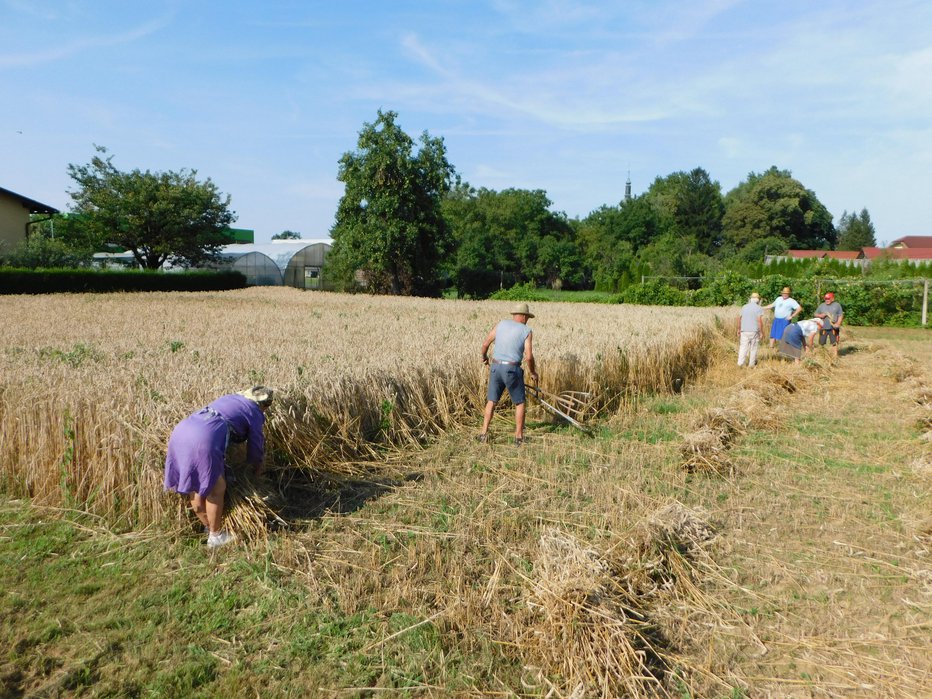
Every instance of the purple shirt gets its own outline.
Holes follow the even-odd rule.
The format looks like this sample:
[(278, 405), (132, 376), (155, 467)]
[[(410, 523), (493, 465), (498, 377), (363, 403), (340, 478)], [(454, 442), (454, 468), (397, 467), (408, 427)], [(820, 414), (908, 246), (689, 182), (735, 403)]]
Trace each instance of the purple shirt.
[(264, 414), (257, 403), (238, 394), (229, 394), (221, 397), (212, 402), (207, 407), (219, 413), (228, 423), (230, 427), (230, 440), (237, 443), (248, 440), (247, 449), (247, 461), (251, 464), (259, 464), (263, 460), (265, 448), (263, 429), (265, 418)]
[(260, 464), (264, 456), (265, 446), (263, 428), (265, 417), (258, 404), (238, 394), (229, 394), (219, 398), (206, 407), (192, 414), (176, 425), (169, 439), (165, 465), (164, 488), (182, 493), (198, 493), (205, 498), (225, 471), (225, 455), (229, 441), (238, 442), (247, 441), (247, 460), (253, 464)]

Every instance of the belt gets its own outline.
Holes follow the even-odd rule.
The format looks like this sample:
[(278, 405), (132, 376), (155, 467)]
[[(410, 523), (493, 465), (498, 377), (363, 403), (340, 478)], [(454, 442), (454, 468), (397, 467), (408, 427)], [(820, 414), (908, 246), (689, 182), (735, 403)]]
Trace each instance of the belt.
[(493, 364), (508, 365), (518, 365), (518, 367), (521, 363), (519, 360), (518, 362), (506, 361), (498, 360), (493, 358), (492, 360), (491, 360)]

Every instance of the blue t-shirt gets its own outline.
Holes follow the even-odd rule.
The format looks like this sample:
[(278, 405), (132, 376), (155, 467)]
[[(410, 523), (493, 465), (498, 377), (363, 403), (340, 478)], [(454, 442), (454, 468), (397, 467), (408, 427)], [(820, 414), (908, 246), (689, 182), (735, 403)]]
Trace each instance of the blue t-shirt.
[(791, 298), (783, 299), (781, 294), (772, 304), (775, 318), (784, 319), (789, 319), (793, 312), (797, 310), (800, 306), (795, 300)]
[(532, 331), (527, 325), (510, 319), (506, 319), (499, 322), (496, 327), (496, 331), (493, 352), (493, 359), (500, 361), (520, 363), (523, 359), (525, 341)]

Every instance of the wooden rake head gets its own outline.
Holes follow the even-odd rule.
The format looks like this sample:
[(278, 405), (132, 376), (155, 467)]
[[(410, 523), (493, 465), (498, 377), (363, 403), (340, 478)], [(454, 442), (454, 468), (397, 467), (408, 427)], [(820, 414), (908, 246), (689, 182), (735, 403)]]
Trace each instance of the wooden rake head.
[(582, 423), (591, 411), (592, 394), (588, 392), (576, 391), (566, 391), (556, 394), (545, 391), (539, 387), (525, 384), (526, 390), (549, 412), (564, 419), (572, 425), (585, 432), (589, 432), (590, 428)]

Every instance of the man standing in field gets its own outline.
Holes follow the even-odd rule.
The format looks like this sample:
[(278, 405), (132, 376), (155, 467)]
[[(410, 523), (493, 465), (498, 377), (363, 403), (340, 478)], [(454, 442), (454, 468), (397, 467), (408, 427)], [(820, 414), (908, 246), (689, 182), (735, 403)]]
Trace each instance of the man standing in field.
[(830, 291), (825, 294), (823, 303), (818, 306), (815, 313), (815, 317), (821, 319), (822, 327), (819, 336), (819, 342), (820, 346), (824, 345), (828, 339), (833, 347), (834, 358), (838, 358), (838, 346), (840, 334), (840, 329), (844, 315), (842, 307), (835, 299), (834, 293)]
[(781, 295), (770, 304), (764, 307), (764, 310), (773, 308), (774, 314), (774, 319), (771, 326), (770, 337), (770, 348), (773, 349), (776, 343), (782, 340), (783, 334), (787, 327), (797, 315), (799, 315), (802, 309), (799, 303), (791, 297), (791, 291), (790, 287), (784, 287), (781, 292)]
[(492, 329), (483, 343), (481, 353), (483, 364), (489, 364), (488, 349), (494, 343), (482, 432), (477, 437), (478, 441), (484, 443), (488, 441), (488, 431), (497, 404), (506, 388), (515, 407), (516, 426), (514, 442), (517, 447), (523, 443), (526, 406), (524, 374), (521, 364), (526, 361), (531, 376), (536, 384), (538, 380), (532, 348), (532, 331), (527, 325), (527, 321), (534, 316), (525, 302), (514, 307), (511, 313), (511, 319), (503, 319)]
[(739, 342), (738, 360), (737, 365), (741, 367), (747, 357), (749, 367), (755, 367), (759, 342), (763, 334), (763, 310), (760, 305), (760, 295), (755, 291), (750, 297), (749, 302), (742, 307), (739, 315), (736, 320)]

